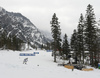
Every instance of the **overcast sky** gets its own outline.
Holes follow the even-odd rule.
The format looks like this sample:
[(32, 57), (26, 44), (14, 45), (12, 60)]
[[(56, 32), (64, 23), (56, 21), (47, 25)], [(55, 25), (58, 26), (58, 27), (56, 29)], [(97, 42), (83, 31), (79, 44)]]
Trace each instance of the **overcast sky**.
[(19, 12), (23, 15), (27, 17), (36, 27), (42, 30), (48, 31), (51, 32), (50, 22), (52, 18), (52, 16), (55, 12), (56, 14), (59, 19), (61, 30), (62, 34), (66, 34), (65, 33), (70, 37), (70, 36), (72, 33), (75, 28), (76, 30), (79, 20), (80, 15), (82, 12), (84, 17), (85, 16), (87, 5), (89, 4), (93, 5), (95, 16), (96, 14), (96, 20), (99, 20), (100, 16), (100, 0), (0, 0), (0, 6), (7, 10), (7, 11), (14, 12)]

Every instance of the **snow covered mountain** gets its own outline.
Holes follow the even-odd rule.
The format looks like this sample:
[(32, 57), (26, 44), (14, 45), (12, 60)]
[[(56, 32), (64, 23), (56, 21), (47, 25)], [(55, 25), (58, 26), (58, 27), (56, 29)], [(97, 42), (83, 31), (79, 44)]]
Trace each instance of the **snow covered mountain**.
[(16, 37), (17, 37), (24, 41), (25, 42), (30, 42), (32, 46), (33, 45), (38, 46), (42, 44), (45, 44), (50, 40), (44, 36), (38, 29), (29, 19), (22, 15), (23, 14), (17, 13), (9, 12), (4, 9), (0, 7), (0, 24), (1, 28), (0, 32), (6, 31), (7, 33), (7, 37), (9, 37), (9, 35), (16, 35)]

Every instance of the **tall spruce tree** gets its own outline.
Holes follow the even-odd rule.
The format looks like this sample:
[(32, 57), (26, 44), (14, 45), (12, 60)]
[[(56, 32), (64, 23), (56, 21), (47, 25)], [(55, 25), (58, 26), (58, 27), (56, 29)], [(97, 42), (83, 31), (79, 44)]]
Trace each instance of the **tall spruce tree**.
[(54, 54), (54, 62), (56, 62), (56, 52), (58, 49), (61, 55), (61, 37), (60, 39), (61, 31), (60, 26), (58, 21), (58, 17), (57, 19), (55, 12), (52, 18), (51, 25), (51, 29), (52, 33), (51, 31), (53, 39), (53, 44), (54, 48), (53, 46)]
[(69, 44), (67, 39), (67, 35), (65, 33), (63, 40), (63, 46), (62, 44), (63, 54), (67, 55), (66, 56), (66, 59), (68, 55), (70, 51), (70, 49)]
[(2, 45), (1, 42), (1, 23), (0, 25), (0, 49)]
[(78, 53), (80, 56), (80, 60), (81, 62), (81, 57), (83, 57), (83, 64), (84, 62), (84, 19), (82, 13), (79, 20), (78, 28), (77, 26), (78, 30), (77, 31), (77, 43), (78, 49)]
[(93, 56), (94, 52), (93, 50), (96, 38), (96, 31), (97, 33), (96, 25), (95, 16), (92, 5), (89, 4), (87, 7), (86, 14), (85, 27), (85, 41), (86, 47), (90, 54), (90, 63), (93, 67), (93, 60), (94, 54)]
[(71, 48), (71, 51), (73, 51), (75, 56), (76, 56), (80, 55), (78, 54), (78, 50), (77, 39), (77, 32), (78, 31), (74, 30), (72, 35), (71, 38), (70, 44)]
[(100, 59), (99, 60), (100, 56), (100, 29), (98, 29), (97, 38), (97, 47), (98, 45), (97, 51), (97, 55), (98, 59), (97, 59), (99, 63)]

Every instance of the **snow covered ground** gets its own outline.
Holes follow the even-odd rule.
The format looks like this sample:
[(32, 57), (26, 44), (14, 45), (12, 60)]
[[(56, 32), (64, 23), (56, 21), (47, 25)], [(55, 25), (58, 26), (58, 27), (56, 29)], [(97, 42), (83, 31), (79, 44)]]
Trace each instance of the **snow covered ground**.
[[(58, 64), (53, 62), (53, 57), (51, 56), (51, 52), (47, 52), (42, 50), (36, 50), (38, 51), (33, 50), (18, 52), (20, 51), (14, 51), (8, 50), (10, 51), (5, 50), (1, 50), (0, 53), (0, 78), (100, 78), (100, 70), (98, 69), (94, 69), (94, 71), (82, 71), (74, 69), (74, 71), (71, 70), (63, 67), (64, 66), (58, 66), (56, 65)], [(34, 52), (38, 52), (40, 53), (35, 55), (37, 56), (19, 56), (20, 53), (32, 53)], [(27, 65), (23, 64), (23, 62), (24, 58), (28, 58), (28, 60)]]

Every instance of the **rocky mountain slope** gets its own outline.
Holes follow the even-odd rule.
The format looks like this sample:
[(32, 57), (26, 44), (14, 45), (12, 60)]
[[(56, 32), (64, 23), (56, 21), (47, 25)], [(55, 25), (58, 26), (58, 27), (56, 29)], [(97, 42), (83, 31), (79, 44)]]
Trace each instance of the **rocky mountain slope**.
[(5, 31), (7, 32), (7, 36), (8, 38), (11, 34), (12, 36), (15, 35), (19, 38), (25, 42), (30, 42), (31, 45), (39, 46), (43, 44), (45, 44), (50, 40), (44, 36), (32, 22), (27, 18), (20, 13), (17, 13), (9, 12), (4, 9), (0, 7), (0, 28), (1, 26), (0, 32), (1, 34), (4, 30)]

